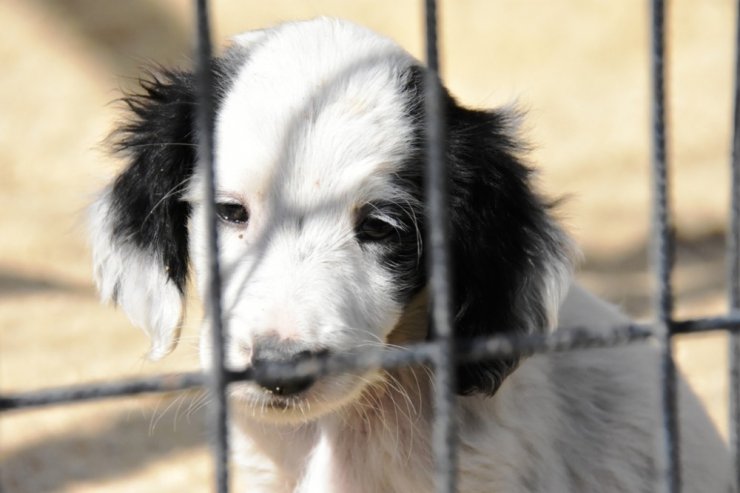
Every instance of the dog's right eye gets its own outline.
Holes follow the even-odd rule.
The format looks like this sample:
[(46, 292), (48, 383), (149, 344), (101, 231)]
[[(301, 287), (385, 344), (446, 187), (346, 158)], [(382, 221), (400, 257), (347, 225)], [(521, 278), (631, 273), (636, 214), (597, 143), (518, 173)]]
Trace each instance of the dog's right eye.
[(363, 243), (374, 243), (383, 242), (397, 236), (402, 228), (394, 218), (392, 210), (386, 204), (368, 204), (358, 210), (355, 229), (358, 240)]
[(243, 224), (247, 223), (249, 216), (248, 212), (243, 205), (236, 203), (232, 203), (220, 203), (216, 204), (216, 214), (224, 222), (235, 224)]
[(358, 236), (362, 241), (377, 242), (382, 241), (390, 237), (396, 230), (392, 225), (385, 221), (371, 216), (364, 219), (357, 229)]

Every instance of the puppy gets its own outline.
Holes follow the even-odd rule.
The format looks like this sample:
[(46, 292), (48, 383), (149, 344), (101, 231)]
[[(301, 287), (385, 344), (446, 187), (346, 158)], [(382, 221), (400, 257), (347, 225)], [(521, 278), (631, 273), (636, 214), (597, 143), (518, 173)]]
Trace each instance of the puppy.
[[(307, 355), (333, 353), (353, 354), (428, 338), (424, 232), (424, 67), (392, 41), (346, 21), (322, 18), (239, 35), (222, 57), (213, 60), (215, 125), (216, 210), (218, 214), (228, 366), (236, 369), (264, 363), (297, 361)], [(652, 492), (664, 487), (665, 470), (660, 405), (658, 350), (650, 344), (491, 361), (458, 365), (459, 492)], [(532, 188), (530, 170), (520, 161), (512, 114), (464, 108), (445, 92), (451, 257), (453, 261), (454, 329), (458, 339), (501, 333), (537, 333), (579, 326), (603, 331), (629, 323), (625, 316), (571, 282), (573, 246), (548, 213), (548, 203)], [(433, 453), (430, 443), (433, 391), (428, 369), (415, 367), (389, 371), (357, 371), (284, 385), (246, 382), (230, 386), (236, 457), (245, 468), (249, 492), (400, 493), (433, 491)], [(103, 300), (115, 302), (152, 337), (151, 358), (162, 358), (175, 346), (183, 314), (183, 299), (191, 264), (202, 296), (207, 269), (202, 169), (196, 165), (194, 76), (191, 72), (171, 70), (141, 82), (142, 92), (128, 97), (129, 117), (118, 131), (117, 148), (128, 164), (90, 209), (95, 276)], [(682, 471), (687, 492), (733, 492), (728, 452), (692, 393), (681, 383)], [(209, 366), (209, 325), (204, 325), (202, 364)]]

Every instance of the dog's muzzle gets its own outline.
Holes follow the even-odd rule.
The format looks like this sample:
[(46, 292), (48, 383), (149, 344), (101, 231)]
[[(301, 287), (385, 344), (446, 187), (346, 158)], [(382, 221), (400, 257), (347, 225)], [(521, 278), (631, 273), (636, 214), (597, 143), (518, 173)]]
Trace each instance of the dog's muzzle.
[(255, 383), (271, 394), (282, 397), (294, 396), (308, 390), (317, 380), (313, 377), (305, 377), (286, 379), (275, 377), (271, 369), (276, 367), (289, 368), (296, 365), (302, 361), (327, 353), (327, 350), (313, 348), (302, 342), (281, 338), (276, 335), (270, 335), (257, 338), (253, 341), (252, 352), (252, 363), (255, 373)]

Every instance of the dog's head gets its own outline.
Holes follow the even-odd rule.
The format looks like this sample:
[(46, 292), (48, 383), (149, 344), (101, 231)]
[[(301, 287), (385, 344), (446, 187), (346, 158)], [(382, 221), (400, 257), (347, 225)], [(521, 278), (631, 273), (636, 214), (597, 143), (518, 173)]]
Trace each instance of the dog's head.
[[(235, 368), (272, 361), (294, 361), (308, 354), (361, 352), (385, 344), (427, 338), (425, 291), (424, 150), (423, 67), (391, 41), (355, 25), (329, 18), (289, 24), (240, 36), (222, 58), (214, 59), (215, 143), (216, 188), (228, 361)], [(142, 83), (143, 93), (126, 98), (132, 114), (118, 134), (118, 148), (129, 164), (91, 208), (95, 272), (102, 298), (118, 303), (134, 323), (144, 328), (152, 338), (151, 357), (159, 358), (174, 348), (182, 317), (184, 295), (191, 262), (202, 294), (207, 270), (201, 170), (196, 165), (194, 76), (187, 72), (164, 71)], [(466, 109), (445, 93), (450, 204), (449, 208), (456, 336), (466, 338), (507, 331), (530, 332), (552, 328), (570, 273), (569, 242), (547, 214), (547, 204), (530, 188), (530, 170), (521, 163), (508, 113)], [(349, 374), (277, 387), (243, 384), (238, 392), (265, 415), (303, 419), (326, 413), (356, 398), (377, 374)], [(492, 394), (518, 362), (513, 358), (459, 366), (459, 392)]]

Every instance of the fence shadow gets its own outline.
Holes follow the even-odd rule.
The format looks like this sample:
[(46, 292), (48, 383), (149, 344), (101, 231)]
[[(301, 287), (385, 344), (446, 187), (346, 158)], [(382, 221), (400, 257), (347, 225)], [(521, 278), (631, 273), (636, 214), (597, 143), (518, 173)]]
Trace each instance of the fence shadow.
[[(607, 252), (586, 252), (586, 260), (579, 270), (578, 277), (601, 296), (618, 305), (632, 317), (642, 318), (650, 315), (653, 301), (653, 277), (648, 260), (648, 244), (642, 243), (619, 255), (611, 255)], [(675, 267), (673, 276), (675, 296), (674, 305), (677, 309), (711, 299), (724, 297), (726, 290), (726, 255), (725, 236), (723, 232), (717, 231), (698, 236), (676, 238), (675, 257)]]
[(179, 64), (192, 52), (192, 31), (182, 17), (169, 10), (159, 2), (152, 2), (148, 0), (105, 1), (95, 0), (25, 0), (39, 10), (44, 10), (60, 22), (72, 28), (87, 45), (87, 53), (95, 57), (97, 61), (108, 66), (107, 72), (126, 89), (134, 86), (134, 78), (139, 76), (142, 67), (154, 60), (164, 64)]
[[(171, 455), (207, 446), (203, 406), (188, 411), (189, 403), (198, 402), (198, 392), (189, 392), (178, 398), (183, 399), (179, 413), (174, 412), (180, 401), (174, 403), (170, 409), (164, 410), (178, 397), (168, 396), (163, 398), (159, 405), (132, 411), (130, 406), (100, 427), (90, 428), (89, 423), (82, 423), (57, 435), (47, 436), (14, 450), (4, 450), (2, 456), (2, 473), (0, 477), (0, 491), (15, 492), (67, 492), (70, 485), (84, 483), (92, 484), (126, 476), (157, 463)], [(3, 418), (11, 420), (12, 414)]]
[(45, 292), (60, 292), (70, 294), (88, 296), (95, 296), (95, 293), (91, 285), (78, 285), (55, 279), (22, 273), (9, 269), (0, 267), (0, 296), (7, 297), (34, 294)]

